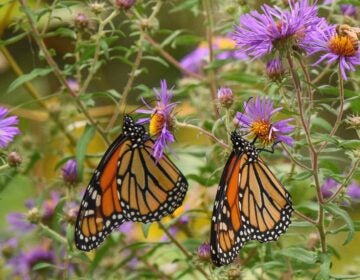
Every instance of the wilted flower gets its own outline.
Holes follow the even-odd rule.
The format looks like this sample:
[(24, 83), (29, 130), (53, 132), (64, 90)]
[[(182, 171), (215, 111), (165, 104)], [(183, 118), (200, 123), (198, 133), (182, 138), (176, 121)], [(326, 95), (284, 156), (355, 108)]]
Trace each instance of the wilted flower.
[(8, 109), (0, 106), (0, 148), (6, 148), (9, 143), (13, 141), (14, 136), (20, 134), (20, 131), (17, 126), (18, 122), (18, 120), (17, 116), (13, 116), (7, 117), (5, 116), (9, 113)]
[(275, 58), (268, 61), (266, 67), (266, 73), (270, 80), (275, 81), (281, 81), (283, 78), (285, 73), (285, 69), (282, 62), (280, 58)]
[(8, 154), (8, 162), (9, 166), (14, 167), (16, 167), (20, 165), (22, 161), (22, 158), (18, 152), (14, 151)]
[(239, 50), (250, 57), (259, 58), (275, 50), (282, 51), (288, 51), (295, 47), (302, 49), (303, 39), (318, 28), (316, 27), (324, 20), (317, 17), (317, 7), (309, 4), (307, 0), (293, 1), (295, 0), (289, 0), (290, 10), (284, 11), (277, 7), (271, 7), (265, 4), (261, 7), (262, 13), (253, 11), (240, 17), (240, 25), (236, 27), (233, 37)]
[(257, 97), (252, 99), (248, 102), (244, 103), (245, 112), (243, 113), (238, 112), (235, 118), (235, 122), (244, 127), (243, 129), (251, 133), (254, 137), (258, 137), (258, 138), (263, 144), (267, 144), (279, 141), (291, 146), (294, 140), (291, 136), (285, 135), (293, 131), (295, 127), (287, 123), (293, 120), (293, 118), (290, 118), (274, 122), (271, 121), (271, 116), (282, 109), (282, 108), (273, 109), (273, 103), (271, 100), (264, 98)]
[(132, 7), (135, 3), (137, 1), (133, 0), (115, 0), (115, 6), (122, 9), (128, 9)]
[(66, 183), (73, 184), (77, 182), (78, 181), (77, 164), (76, 160), (75, 159), (71, 159), (67, 161), (62, 169), (62, 175), (63, 179)]
[[(188, 54), (180, 60), (180, 65), (185, 69), (191, 72), (198, 73), (202, 72), (203, 67), (209, 60), (209, 56), (210, 52), (207, 42), (201, 42), (195, 50)], [(242, 53), (235, 51), (235, 43), (232, 39), (225, 37), (215, 37), (213, 41), (213, 48), (216, 52), (215, 53), (215, 59), (219, 60), (234, 59), (246, 59), (246, 56)]]
[(211, 248), (209, 243), (207, 242), (206, 242), (202, 244), (197, 248), (197, 256), (198, 256), (200, 260), (205, 261), (209, 261), (211, 256), (210, 252)]
[(231, 89), (227, 87), (222, 87), (218, 90), (217, 94), (217, 98), (218, 98), (220, 104), (225, 108), (230, 108), (232, 105), (234, 101), (234, 97), (233, 93)]
[(143, 109), (137, 110), (137, 112), (151, 115), (147, 118), (143, 118), (138, 122), (149, 122), (149, 130), (150, 136), (154, 136), (156, 138), (154, 148), (153, 156), (158, 160), (162, 157), (165, 148), (171, 143), (175, 141), (174, 137), (172, 133), (174, 122), (174, 116), (173, 112), (176, 105), (176, 103), (172, 103), (170, 102), (173, 95), (172, 89), (168, 90), (166, 80), (160, 81), (161, 87), (160, 91), (154, 89), (155, 94), (156, 92), (157, 103), (154, 108), (150, 107), (146, 102), (145, 105), (150, 109)]
[(319, 60), (315, 62), (315, 66), (325, 60), (329, 64), (335, 63), (339, 64), (342, 77), (347, 80), (346, 71), (355, 71), (355, 66), (360, 64), (360, 49), (357, 48), (354, 40), (351, 36), (345, 35), (339, 35), (336, 31), (335, 26), (329, 26), (323, 30), (318, 30), (318, 34), (312, 34), (308, 39), (306, 45), (307, 50), (310, 55), (313, 54), (318, 53), (322, 54)]

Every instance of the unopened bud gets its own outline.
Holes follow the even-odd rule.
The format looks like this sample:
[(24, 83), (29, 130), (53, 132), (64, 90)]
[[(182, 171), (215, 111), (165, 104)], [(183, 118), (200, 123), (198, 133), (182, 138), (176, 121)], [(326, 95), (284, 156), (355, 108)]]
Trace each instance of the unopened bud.
[(136, 0), (115, 0), (115, 6), (121, 9), (125, 9), (125, 10), (129, 9), (135, 4)]
[(79, 12), (75, 17), (74, 19), (75, 27), (77, 27), (79, 29), (87, 29), (89, 25), (89, 20), (87, 15), (83, 13)]
[(234, 98), (233, 93), (231, 89), (226, 87), (223, 87), (219, 89), (217, 93), (217, 97), (219, 101), (220, 104), (225, 108), (230, 108), (232, 105), (234, 101)]
[(90, 9), (93, 13), (97, 15), (100, 14), (105, 11), (105, 5), (104, 3), (94, 2), (89, 5)]
[(27, 214), (27, 218), (30, 223), (35, 224), (39, 223), (41, 219), (40, 213), (38, 208), (34, 207), (30, 209)]
[(22, 158), (18, 152), (14, 151), (8, 154), (8, 162), (9, 166), (14, 167), (16, 167), (20, 165), (22, 161)]
[(279, 58), (277, 58), (269, 60), (266, 66), (266, 73), (270, 80), (275, 81), (273, 82), (278, 82), (282, 80), (284, 76), (285, 72), (284, 66)]
[(200, 260), (205, 261), (209, 261), (211, 256), (210, 255), (210, 244), (206, 242), (202, 244), (197, 248), (197, 256), (198, 256)]

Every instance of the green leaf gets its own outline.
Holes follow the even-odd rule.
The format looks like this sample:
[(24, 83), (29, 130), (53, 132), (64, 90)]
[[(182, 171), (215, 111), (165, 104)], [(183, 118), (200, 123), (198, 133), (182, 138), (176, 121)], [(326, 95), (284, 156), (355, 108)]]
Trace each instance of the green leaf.
[(341, 218), (344, 220), (348, 229), (348, 233), (347, 237), (344, 242), (343, 245), (345, 245), (347, 244), (353, 239), (355, 231), (354, 223), (351, 218), (349, 214), (344, 210), (340, 208), (340, 207), (333, 203), (328, 203), (330, 204), (324, 205), (324, 207), (325, 209), (332, 214)]
[(36, 264), (32, 267), (32, 271), (35, 271), (40, 270), (46, 268), (53, 267), (55, 266), (49, 263), (41, 262)]
[(318, 118), (313, 118), (311, 121), (312, 126), (315, 127), (319, 127), (325, 129), (327, 131), (331, 131), (331, 130), (333, 126), (328, 122), (324, 119), (322, 118), (316, 117)]
[(96, 130), (96, 126), (87, 125), (85, 128), (83, 133), (76, 146), (76, 157), (78, 172), (79, 180), (83, 179), (82, 178), (83, 172), (83, 163), (85, 158), (88, 145), (94, 136)]
[(174, 39), (171, 45), (173, 48), (177, 46), (187, 45), (191, 45), (194, 46), (198, 45), (201, 40), (201, 38), (197, 36), (193, 35), (181, 35)]
[(62, 27), (59, 28), (52, 32), (47, 33), (47, 35), (48, 37), (53, 36), (59, 36), (67, 38), (76, 39), (76, 33), (73, 29)]
[(32, 80), (35, 78), (48, 75), (48, 74), (52, 72), (52, 69), (50, 68), (35, 68), (34, 70), (27, 74), (22, 75), (13, 81), (8, 88), (7, 93), (9, 93), (11, 92), (23, 84)]
[(161, 64), (166, 67), (169, 67), (169, 64), (163, 59), (159, 57), (155, 56), (143, 56), (143, 60), (148, 60), (155, 61)]
[(151, 224), (151, 223), (146, 224), (142, 223), (141, 226), (145, 239), (146, 237), (147, 239), (149, 231)]
[(345, 148), (343, 149), (356, 150), (360, 148), (360, 140), (344, 140), (339, 143), (339, 146)]
[(302, 248), (295, 247), (291, 247), (289, 248), (283, 249), (280, 251), (279, 252), (280, 255), (286, 256), (297, 260), (304, 263), (309, 264), (315, 264), (317, 260), (317, 256), (315, 252), (309, 251)]
[(315, 280), (321, 280), (330, 279), (330, 274), (331, 260), (331, 256), (328, 254), (320, 254), (319, 257), (321, 264), (319, 273), (315, 276)]

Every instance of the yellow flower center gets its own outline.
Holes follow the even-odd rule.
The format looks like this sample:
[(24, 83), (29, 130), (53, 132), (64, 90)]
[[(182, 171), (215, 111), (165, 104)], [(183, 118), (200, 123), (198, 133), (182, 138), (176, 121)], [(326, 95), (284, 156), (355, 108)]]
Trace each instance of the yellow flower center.
[(235, 43), (232, 39), (220, 37), (219, 37), (218, 38), (217, 37), (215, 41), (218, 45), (220, 50), (221, 49), (230, 50), (235, 49)]
[(332, 52), (338, 55), (343, 56), (353, 56), (356, 52), (356, 45), (352, 38), (350, 36), (346, 35), (343, 36), (335, 35), (330, 40), (328, 44), (329, 47)]
[(165, 117), (161, 114), (157, 113), (155, 113), (150, 117), (149, 130), (150, 136), (155, 136), (161, 133), (163, 127), (166, 121)]
[(260, 141), (264, 144), (268, 144), (273, 142), (275, 138), (275, 136), (273, 132), (270, 136), (270, 131), (271, 125), (270, 123), (266, 121), (258, 120), (259, 121), (252, 122), (251, 127), (250, 129), (253, 134), (258, 137)]

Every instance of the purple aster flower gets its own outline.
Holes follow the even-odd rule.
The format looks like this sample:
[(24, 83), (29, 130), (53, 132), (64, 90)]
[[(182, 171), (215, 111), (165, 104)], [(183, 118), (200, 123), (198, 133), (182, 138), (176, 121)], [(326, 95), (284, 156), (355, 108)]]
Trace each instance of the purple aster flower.
[(350, 4), (342, 4), (344, 5), (340, 5), (340, 7), (342, 14), (349, 17), (353, 17), (356, 18), (357, 16), (357, 10), (356, 6), (354, 6)]
[(206, 242), (202, 244), (197, 248), (197, 255), (199, 258), (200, 259), (204, 261), (208, 261), (210, 258), (210, 252), (211, 248), (209, 243), (207, 242)]
[(143, 109), (137, 110), (137, 112), (147, 114), (150, 116), (139, 120), (140, 123), (149, 122), (149, 130), (150, 136), (154, 136), (156, 138), (154, 146), (153, 156), (158, 160), (162, 157), (165, 148), (171, 143), (175, 141), (175, 139), (171, 131), (172, 131), (174, 122), (174, 116), (173, 112), (176, 105), (176, 103), (172, 103), (170, 102), (173, 95), (172, 89), (168, 90), (166, 80), (160, 80), (161, 87), (160, 91), (154, 89), (155, 94), (156, 92), (157, 103), (154, 108), (150, 107), (147, 103), (144, 102), (148, 109)]
[[(340, 186), (340, 183), (331, 178), (326, 178), (324, 181), (323, 185), (321, 187), (321, 191), (324, 198), (329, 198), (333, 196)], [(346, 191), (346, 195), (349, 196), (353, 203), (354, 202), (360, 202), (360, 186), (354, 181), (347, 187)]]
[(275, 81), (281, 81), (284, 76), (285, 72), (285, 69), (282, 62), (280, 58), (275, 58), (268, 61), (266, 67), (266, 73), (270, 80)]
[(237, 112), (234, 122), (244, 127), (242, 128), (257, 137), (263, 144), (267, 144), (275, 142), (280, 141), (290, 146), (293, 145), (294, 139), (286, 134), (287, 134), (293, 131), (295, 127), (287, 123), (293, 120), (293, 118), (290, 118), (273, 122), (271, 120), (272, 115), (281, 110), (282, 108), (273, 109), (273, 103), (271, 100), (264, 98), (257, 97), (252, 99), (248, 102), (244, 102), (245, 113)]
[(67, 161), (62, 169), (62, 176), (64, 181), (68, 183), (73, 184), (77, 182), (78, 181), (77, 164), (76, 160), (72, 159), (71, 159)]
[(42, 218), (46, 220), (48, 220), (52, 218), (54, 214), (55, 209), (60, 200), (60, 194), (57, 192), (51, 192), (50, 196), (51, 198), (44, 201), (42, 205)]
[(41, 247), (35, 247), (27, 252), (22, 252), (17, 256), (9, 260), (8, 264), (13, 267), (13, 274), (17, 276), (21, 277), (21, 279), (32, 279), (32, 269), (36, 264), (41, 263), (46, 263), (55, 264), (55, 255), (52, 251), (45, 249)]
[[(342, 4), (341, 6), (340, 4), (340, 9), (343, 15), (356, 18), (357, 16), (357, 10), (356, 6), (349, 4)], [(333, 2), (333, 0), (325, 0), (323, 3), (323, 5), (331, 5)]]
[(355, 71), (355, 66), (360, 64), (360, 49), (357, 49), (354, 41), (352, 37), (347, 35), (339, 35), (337, 34), (335, 26), (329, 26), (323, 30), (319, 29), (317, 34), (311, 34), (307, 40), (306, 48), (310, 56), (311, 55), (317, 53), (321, 54), (319, 60), (315, 62), (315, 66), (325, 60), (329, 64), (335, 63), (339, 64), (342, 77), (347, 80), (346, 71)]
[(291, 50), (294, 46), (302, 48), (302, 42), (304, 38), (317, 29), (317, 25), (324, 21), (317, 16), (317, 7), (309, 4), (307, 0), (293, 1), (295, 0), (289, 0), (290, 10), (282, 11), (279, 7), (271, 7), (265, 4), (261, 7), (262, 13), (257, 11), (253, 11), (240, 17), (240, 25), (236, 27), (233, 37), (239, 50), (252, 58), (258, 58), (270, 53), (274, 50), (285, 51)]
[(324, 198), (328, 198), (332, 196), (335, 193), (339, 186), (339, 183), (335, 181), (335, 180), (331, 178), (326, 178), (328, 179), (325, 179), (323, 184), (321, 187), (321, 191)]
[(15, 212), (11, 212), (13, 213), (9, 213), (6, 218), (10, 226), (10, 230), (13, 231), (21, 233), (24, 233), (32, 231), (36, 226), (35, 224), (31, 224), (28, 219), (26, 214), (25, 213)]
[(346, 194), (354, 201), (356, 202), (360, 202), (360, 185), (353, 181), (347, 188)]
[(12, 238), (2, 241), (0, 241), (0, 249), (3, 256), (8, 259), (9, 258), (11, 258), (18, 247), (18, 242), (17, 238), (13, 237)]
[[(22, 233), (30, 232), (36, 228), (36, 225), (29, 222), (29, 220), (27, 214), (19, 212), (12, 212), (7, 215), (6, 219), (10, 226), (10, 230), (15, 232)], [(31, 199), (32, 200), (27, 200), (25, 203), (26, 208), (29, 210), (33, 209), (35, 205), (34, 201)]]
[[(190, 53), (180, 60), (180, 65), (185, 69), (191, 72), (197, 73), (201, 73), (204, 65), (206, 65), (209, 59), (209, 53), (210, 53), (207, 42), (201, 42), (195, 50)], [(247, 58), (245, 54), (235, 51), (235, 43), (232, 39), (225, 37), (215, 37), (213, 41), (213, 48), (216, 52), (215, 57), (216, 60), (236, 59), (243, 60)]]
[(17, 126), (18, 122), (18, 120), (17, 116), (13, 116), (7, 117), (6, 116), (9, 112), (7, 108), (1, 107), (0, 108), (0, 148), (6, 148), (9, 143), (13, 141), (14, 136), (20, 134), (20, 131)]

